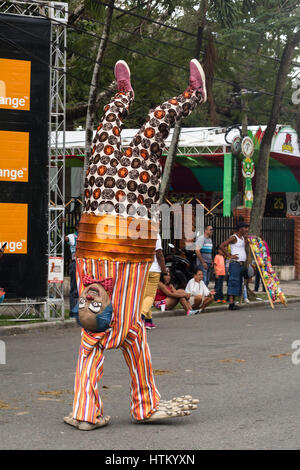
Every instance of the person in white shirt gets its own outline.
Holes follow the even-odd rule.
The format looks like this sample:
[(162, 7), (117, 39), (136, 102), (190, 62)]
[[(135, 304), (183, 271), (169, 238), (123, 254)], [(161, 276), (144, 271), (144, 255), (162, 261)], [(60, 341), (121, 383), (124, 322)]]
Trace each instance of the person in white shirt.
[(243, 275), (247, 258), (246, 248), (248, 243), (248, 231), (249, 225), (243, 222), (239, 222), (236, 229), (231, 237), (222, 243), (220, 246), (221, 251), (228, 256), (227, 248), (230, 244), (230, 260), (228, 276), (228, 282), (227, 293), (229, 300), (229, 310), (237, 310), (240, 308), (235, 303), (235, 297), (239, 297), (241, 296), (243, 280)]
[(153, 322), (152, 317), (152, 312), (151, 308), (153, 304), (157, 289), (158, 284), (160, 280), (161, 271), (162, 272), (167, 275), (167, 269), (165, 264), (165, 260), (162, 249), (162, 245), (161, 236), (158, 234), (155, 251), (154, 260), (150, 268), (143, 299), (141, 312), (142, 318), (145, 324), (145, 329), (152, 329), (157, 327)]
[(209, 304), (214, 300), (214, 296), (215, 292), (214, 290), (209, 290), (203, 280), (203, 273), (200, 268), (196, 270), (193, 278), (189, 281), (185, 289), (185, 291), (191, 295), (189, 301), (192, 306), (192, 308), (196, 310), (200, 308), (199, 313), (202, 313)]

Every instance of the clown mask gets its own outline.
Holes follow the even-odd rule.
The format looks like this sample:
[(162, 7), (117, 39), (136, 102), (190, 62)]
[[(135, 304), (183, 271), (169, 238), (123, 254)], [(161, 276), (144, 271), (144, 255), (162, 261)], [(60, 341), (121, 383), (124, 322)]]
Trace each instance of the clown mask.
[(82, 327), (93, 332), (99, 332), (104, 331), (108, 328), (111, 321), (112, 311), (112, 306), (110, 298), (108, 294), (101, 284), (95, 282), (87, 286), (83, 291), (79, 299), (78, 310), (79, 322)]

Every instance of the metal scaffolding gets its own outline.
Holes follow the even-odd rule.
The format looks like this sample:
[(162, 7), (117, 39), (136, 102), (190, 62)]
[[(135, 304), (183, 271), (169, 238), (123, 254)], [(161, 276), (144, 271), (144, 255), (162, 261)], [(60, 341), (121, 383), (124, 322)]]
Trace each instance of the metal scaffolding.
[[(16, 0), (0, 1), (0, 13), (43, 18), (50, 18), (51, 22), (50, 65), (49, 121), (49, 140), (48, 147), (49, 169), (49, 178), (48, 229), (48, 265), (51, 258), (64, 258), (64, 225), (62, 221), (65, 210), (65, 138), (66, 122), (65, 118), (66, 104), (66, 44), (68, 13), (68, 4), (63, 2), (48, 1), (34, 1), (28, 2)], [(45, 319), (57, 318), (64, 319), (64, 306), (63, 283), (50, 283), (48, 278), (47, 298), (43, 302)], [(28, 301), (33, 306), (42, 303), (36, 299), (27, 299), (26, 307), (28, 311)], [(23, 311), (18, 318), (25, 316)]]

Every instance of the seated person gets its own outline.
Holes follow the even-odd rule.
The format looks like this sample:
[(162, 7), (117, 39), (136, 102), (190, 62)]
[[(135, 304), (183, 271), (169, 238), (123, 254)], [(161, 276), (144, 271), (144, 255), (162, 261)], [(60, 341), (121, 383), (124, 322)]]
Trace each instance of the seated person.
[(214, 300), (215, 290), (209, 290), (205, 284), (203, 280), (203, 273), (201, 269), (197, 269), (195, 273), (193, 278), (189, 281), (185, 289), (190, 295), (189, 301), (193, 309), (199, 309), (200, 307), (200, 312), (203, 312), (206, 307)]
[(191, 315), (199, 312), (197, 310), (193, 310), (189, 302), (190, 294), (181, 289), (176, 290), (171, 283), (171, 277), (169, 272), (166, 274), (161, 273), (160, 281), (158, 284), (158, 288), (156, 293), (154, 305), (159, 308), (161, 304), (165, 304), (165, 310), (172, 310), (176, 305), (179, 301), (185, 310), (187, 315)]

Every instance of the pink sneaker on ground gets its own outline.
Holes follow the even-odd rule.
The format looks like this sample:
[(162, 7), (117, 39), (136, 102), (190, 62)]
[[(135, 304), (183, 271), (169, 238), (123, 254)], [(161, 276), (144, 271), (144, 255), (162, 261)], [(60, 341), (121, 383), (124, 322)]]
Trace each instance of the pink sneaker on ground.
[(147, 321), (146, 319), (145, 324), (145, 328), (148, 329), (155, 329), (157, 326), (151, 321)]
[(205, 75), (203, 69), (198, 60), (194, 59), (193, 58), (190, 62), (190, 73), (189, 84), (190, 88), (192, 91), (196, 90), (200, 92), (202, 94), (203, 102), (204, 103), (206, 102), (207, 98), (207, 94), (205, 80)]
[(129, 67), (125, 61), (121, 60), (115, 63), (114, 73), (117, 83), (117, 87), (119, 92), (126, 92), (130, 91), (134, 92), (130, 81), (130, 71)]

